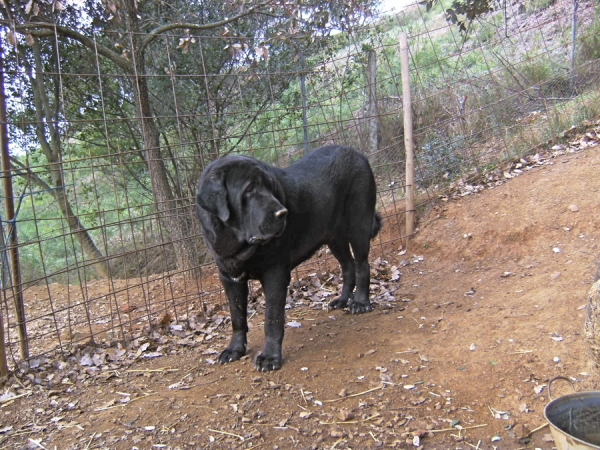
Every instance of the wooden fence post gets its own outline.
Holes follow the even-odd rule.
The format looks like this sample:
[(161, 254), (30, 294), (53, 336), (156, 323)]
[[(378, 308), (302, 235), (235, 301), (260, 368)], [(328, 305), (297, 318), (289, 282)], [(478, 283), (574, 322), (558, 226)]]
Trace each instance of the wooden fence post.
[(371, 49), (368, 53), (367, 73), (368, 93), (367, 115), (368, 119), (368, 153), (376, 153), (378, 149), (378, 125), (377, 102), (377, 56), (375, 50)]
[(572, 26), (572, 38), (570, 58), (570, 66), (571, 90), (570, 95), (575, 95), (576, 86), (575, 77), (575, 73), (577, 34), (577, 27), (578, 21), (577, 15), (579, 4), (579, 0), (573, 0)]
[(405, 247), (408, 248), (410, 239), (414, 231), (415, 212), (414, 201), (414, 147), (413, 132), (412, 109), (410, 82), (410, 73), (408, 43), (407, 34), (403, 31), (400, 35), (401, 68), (402, 74), (403, 106), (404, 124), (404, 134), (406, 165), (406, 236)]
[(301, 75), (300, 79), (301, 83), (302, 111), (303, 127), (304, 155), (305, 157), (310, 153), (309, 138), (308, 122), (307, 115), (307, 101), (306, 84), (305, 61), (304, 51), (302, 49), (300, 52)]

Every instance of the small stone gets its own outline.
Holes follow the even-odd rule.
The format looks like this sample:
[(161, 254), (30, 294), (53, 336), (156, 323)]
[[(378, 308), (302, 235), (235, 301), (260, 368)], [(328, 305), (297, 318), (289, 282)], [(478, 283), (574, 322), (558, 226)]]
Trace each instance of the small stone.
[(522, 424), (518, 424), (513, 427), (513, 432), (514, 432), (517, 439), (521, 439), (525, 438), (529, 436), (529, 431), (527, 427)]
[(553, 360), (556, 364), (557, 363), (561, 362), (561, 358), (557, 356), (553, 358)]
[(578, 212), (579, 210), (579, 208), (575, 205), (574, 204), (569, 206), (570, 211), (574, 212)]
[(529, 412), (529, 409), (527, 403), (524, 402), (519, 405), (519, 411), (522, 412)]
[(470, 351), (475, 351), (476, 349), (476, 345), (473, 343), (472, 343), (469, 348)]
[(354, 417), (352, 413), (352, 412), (347, 409), (344, 408), (339, 411), (337, 416), (340, 421), (345, 422), (350, 420)]
[(552, 274), (551, 275), (550, 277), (552, 281), (557, 280), (562, 275), (561, 272), (556, 272)]

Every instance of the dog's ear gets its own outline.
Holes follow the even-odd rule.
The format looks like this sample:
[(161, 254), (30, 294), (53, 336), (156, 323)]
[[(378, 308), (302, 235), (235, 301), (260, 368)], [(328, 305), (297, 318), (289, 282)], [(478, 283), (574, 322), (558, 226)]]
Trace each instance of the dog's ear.
[(224, 223), (229, 219), (230, 213), (227, 201), (227, 194), (224, 181), (223, 174), (215, 174), (210, 175), (207, 179), (202, 180), (199, 189), (196, 200), (201, 207), (212, 214), (217, 216)]

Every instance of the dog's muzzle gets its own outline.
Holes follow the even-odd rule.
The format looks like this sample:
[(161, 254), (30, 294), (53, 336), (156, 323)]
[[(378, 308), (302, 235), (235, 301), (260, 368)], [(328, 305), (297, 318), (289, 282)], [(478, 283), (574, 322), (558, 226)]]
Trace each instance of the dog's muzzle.
[[(280, 236), (284, 230), (284, 226), (281, 226), (281, 229), (276, 233), (270, 236), (259, 236), (255, 235), (249, 238), (247, 242), (251, 245), (259, 245), (263, 244), (267, 242), (272, 238)], [(274, 213), (274, 217), (280, 220), (285, 219), (289, 211), (285, 208), (282, 208)]]

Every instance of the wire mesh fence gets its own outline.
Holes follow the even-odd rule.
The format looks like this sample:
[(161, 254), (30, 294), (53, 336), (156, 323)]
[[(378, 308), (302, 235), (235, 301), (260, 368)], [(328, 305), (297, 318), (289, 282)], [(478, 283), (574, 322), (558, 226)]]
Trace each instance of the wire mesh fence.
[[(386, 228), (373, 246), (373, 256), (397, 262), (404, 231), (405, 165), (399, 33), (409, 33), (418, 208), (459, 184), (474, 183), (498, 163), (520, 156), (560, 136), (561, 132), (598, 115), (600, 108), (600, 45), (595, 1), (564, 1), (502, 3), (500, 8), (470, 24), (467, 36), (445, 18), (440, 3), (430, 11), (416, 4), (369, 21), (361, 27), (307, 45), (305, 40), (272, 46), (262, 44), (260, 35), (251, 39), (217, 30), (164, 31), (150, 41), (139, 31), (103, 36), (88, 35), (84, 44), (50, 23), (43, 34), (32, 35), (7, 25), (3, 31), (5, 82), (10, 170), (4, 168), (3, 177), (11, 181), (14, 206), (14, 219), (3, 204), (1, 228), (4, 338), (10, 365), (55, 351), (66, 352), (83, 343), (110, 346), (160, 327), (196, 320), (214, 311), (214, 305), (223, 303), (217, 274), (204, 245), (194, 213), (196, 183), (203, 168), (212, 160), (231, 153), (246, 154), (278, 166), (288, 166), (318, 146), (334, 143), (354, 146), (369, 156), (378, 184), (379, 206)], [(324, 249), (294, 273), (299, 278), (329, 270), (329, 256)], [(8, 250), (18, 249), (18, 279)], [(21, 298), (25, 307), (21, 318), (17, 309)]]

